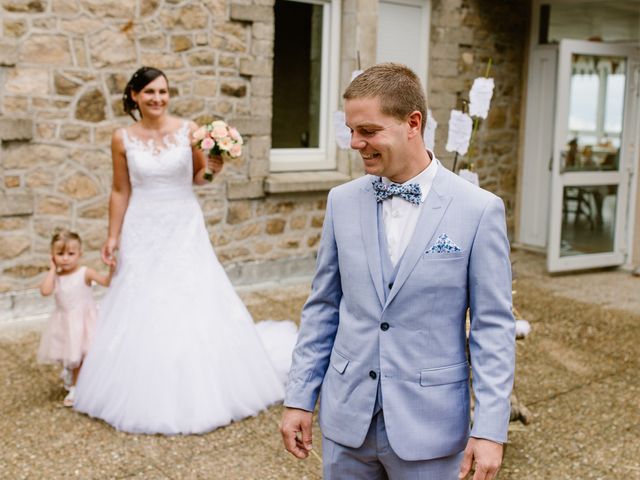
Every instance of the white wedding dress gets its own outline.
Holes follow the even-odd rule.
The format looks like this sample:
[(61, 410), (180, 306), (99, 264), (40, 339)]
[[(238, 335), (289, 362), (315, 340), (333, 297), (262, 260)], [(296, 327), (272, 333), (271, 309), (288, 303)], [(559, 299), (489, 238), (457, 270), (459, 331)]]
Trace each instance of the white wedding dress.
[(124, 141), (132, 190), (122, 229), (118, 264), (111, 286), (101, 302), (94, 341), (83, 364), (76, 390), (74, 409), (104, 420), (119, 430), (135, 433), (185, 434), (206, 432), (256, 413), (283, 399), (285, 380), (296, 335), (296, 327), (292, 322), (276, 321), (259, 322), (257, 329), (249, 313), (233, 289), (211, 246), (200, 207), (192, 190), (192, 155), (186, 123), (160, 146), (142, 142), (124, 132)]

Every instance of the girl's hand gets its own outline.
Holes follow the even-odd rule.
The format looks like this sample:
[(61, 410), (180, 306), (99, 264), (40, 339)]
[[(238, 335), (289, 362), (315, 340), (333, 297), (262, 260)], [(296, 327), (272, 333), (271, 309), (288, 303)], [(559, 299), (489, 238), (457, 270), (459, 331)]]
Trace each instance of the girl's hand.
[(52, 294), (55, 289), (55, 279), (57, 275), (58, 271), (53, 255), (50, 255), (50, 267), (48, 272), (40, 285), (40, 291), (43, 296), (47, 296)]
[(207, 170), (213, 173), (214, 175), (219, 173), (222, 169), (224, 163), (222, 157), (218, 155), (217, 155), (213, 157), (214, 158), (208, 156), (206, 157), (207, 165)]
[(116, 261), (115, 252), (118, 247), (118, 240), (113, 238), (108, 238), (101, 250), (101, 255), (103, 263), (109, 266), (115, 267)]

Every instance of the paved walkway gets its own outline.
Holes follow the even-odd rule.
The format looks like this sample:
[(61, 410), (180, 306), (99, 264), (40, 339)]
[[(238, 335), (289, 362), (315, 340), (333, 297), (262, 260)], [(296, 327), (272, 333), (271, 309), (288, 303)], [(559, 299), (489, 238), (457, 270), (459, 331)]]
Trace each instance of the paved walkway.
[[(515, 303), (522, 315), (532, 323), (533, 331), (525, 341), (518, 343), (516, 389), (519, 399), (532, 411), (532, 424), (513, 423), (501, 479), (619, 479), (640, 478), (640, 400), (637, 374), (640, 360), (640, 279), (620, 271), (613, 271), (551, 277), (545, 274), (543, 258), (536, 255), (515, 251), (516, 292)], [(110, 426), (61, 407), (63, 392), (55, 369), (35, 364), (38, 333), (31, 327), (18, 330), (14, 327), (0, 332), (0, 479), (119, 478), (173, 479), (320, 479), (321, 444), (315, 440), (316, 454), (302, 463), (284, 452), (276, 429), (282, 409), (278, 405), (254, 417), (201, 436), (173, 437), (131, 435), (114, 431)], [(256, 319), (297, 319), (309, 288), (308, 282), (293, 285), (265, 286), (259, 290), (240, 292)], [(316, 427), (315, 439), (321, 438)]]

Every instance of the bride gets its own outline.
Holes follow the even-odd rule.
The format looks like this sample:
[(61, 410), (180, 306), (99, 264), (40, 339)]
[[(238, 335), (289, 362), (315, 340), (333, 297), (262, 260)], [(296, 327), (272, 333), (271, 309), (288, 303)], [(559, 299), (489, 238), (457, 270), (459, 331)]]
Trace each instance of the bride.
[[(261, 322), (255, 327), (250, 315), (232, 287), (211, 246), (200, 207), (192, 190), (192, 184), (207, 184), (203, 176), (207, 168), (217, 174), (222, 168), (222, 159), (210, 159), (191, 145), (191, 135), (198, 125), (168, 115), (169, 90), (167, 76), (158, 69), (143, 66), (133, 75), (126, 88), (123, 99), (125, 109), (136, 121), (133, 125), (115, 131), (112, 138), (113, 182), (109, 206), (108, 238), (102, 249), (102, 260), (109, 265), (116, 263), (115, 252), (119, 251), (116, 272), (101, 305), (96, 333), (77, 384), (74, 408), (93, 417), (101, 418), (119, 430), (134, 433), (187, 434), (202, 433), (255, 414), (284, 397), (283, 384), (288, 364), (275, 365), (266, 351), (275, 351), (280, 359), (287, 358), (295, 343), (296, 329), (292, 322)], [(140, 119), (132, 115), (137, 109)]]

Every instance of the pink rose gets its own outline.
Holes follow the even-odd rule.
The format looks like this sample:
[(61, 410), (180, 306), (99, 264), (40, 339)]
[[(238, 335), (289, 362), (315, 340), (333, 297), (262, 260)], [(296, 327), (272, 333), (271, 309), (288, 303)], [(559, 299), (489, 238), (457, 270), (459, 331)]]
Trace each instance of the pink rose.
[(229, 134), (230, 136), (233, 140), (241, 145), (243, 144), (243, 141), (241, 136), (237, 129), (233, 127), (229, 127)]
[(206, 135), (207, 132), (206, 127), (201, 127), (194, 131), (193, 135), (193, 139), (196, 141), (202, 140)]
[(218, 127), (214, 127), (210, 134), (213, 139), (219, 140), (223, 138), (227, 137), (228, 133), (226, 126), (216, 126)]
[(230, 156), (234, 158), (236, 158), (240, 156), (242, 152), (242, 148), (240, 144), (234, 144), (231, 148), (229, 152)]
[(209, 150), (213, 148), (215, 144), (215, 143), (212, 139), (207, 137), (202, 140), (200, 147), (203, 150)]
[(224, 151), (228, 151), (234, 146), (233, 142), (230, 138), (225, 136), (225, 137), (218, 140), (218, 145), (220, 149)]

